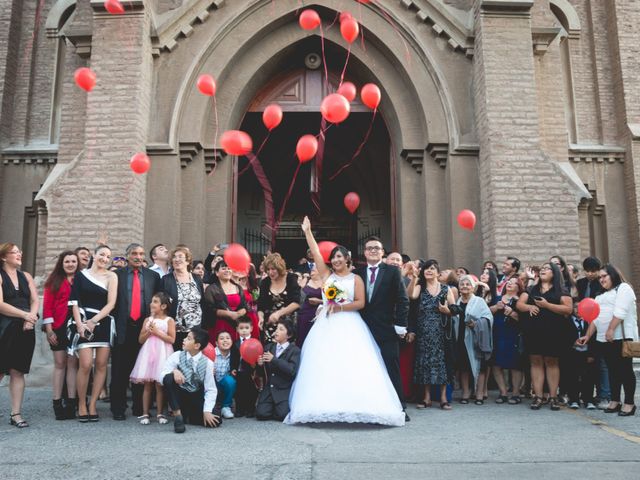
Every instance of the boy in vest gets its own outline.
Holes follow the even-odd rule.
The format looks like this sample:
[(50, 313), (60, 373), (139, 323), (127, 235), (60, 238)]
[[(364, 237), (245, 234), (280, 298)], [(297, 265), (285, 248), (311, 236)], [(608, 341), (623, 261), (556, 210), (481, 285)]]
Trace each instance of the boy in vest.
[(209, 336), (206, 330), (194, 326), (183, 341), (183, 350), (175, 352), (166, 360), (162, 373), (163, 383), (167, 397), (175, 419), (174, 424), (174, 432), (179, 433), (185, 432), (185, 423), (215, 427), (219, 426), (221, 421), (219, 413), (214, 411), (217, 394), (217, 390), (214, 375), (214, 366), (212, 361), (201, 352), (209, 344)]

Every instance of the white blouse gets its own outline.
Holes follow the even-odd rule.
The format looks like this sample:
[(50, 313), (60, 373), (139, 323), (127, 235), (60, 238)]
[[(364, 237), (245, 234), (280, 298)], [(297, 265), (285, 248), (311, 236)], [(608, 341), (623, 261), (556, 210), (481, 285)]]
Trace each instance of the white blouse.
[(634, 291), (628, 283), (621, 283), (618, 287), (605, 292), (597, 296), (595, 300), (600, 305), (600, 313), (594, 322), (597, 330), (597, 341), (602, 342), (606, 342), (606, 332), (614, 316), (624, 321), (615, 328), (613, 339), (616, 340), (629, 339), (638, 340), (638, 326), (637, 321), (636, 298)]

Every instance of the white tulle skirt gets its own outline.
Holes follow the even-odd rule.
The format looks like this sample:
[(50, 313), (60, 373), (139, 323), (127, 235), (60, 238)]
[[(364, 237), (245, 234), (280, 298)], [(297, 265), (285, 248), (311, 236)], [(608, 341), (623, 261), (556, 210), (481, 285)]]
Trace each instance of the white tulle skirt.
[(343, 312), (327, 316), (320, 314), (307, 336), (302, 350), (300, 367), (290, 394), (290, 413), (283, 422), (288, 424), (329, 422), (368, 423), (395, 426), (404, 426), (405, 416), (396, 392), (390, 380), (378, 347), (369, 329), (357, 312)]

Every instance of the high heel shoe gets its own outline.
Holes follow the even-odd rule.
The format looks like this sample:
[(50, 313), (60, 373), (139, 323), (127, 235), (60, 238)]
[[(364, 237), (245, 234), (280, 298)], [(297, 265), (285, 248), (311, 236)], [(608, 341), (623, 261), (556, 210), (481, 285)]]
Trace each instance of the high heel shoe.
[(20, 416), (21, 416), (21, 413), (17, 413), (13, 414), (14, 413), (10, 414), (10, 425), (14, 426), (17, 428), (24, 428), (29, 427), (29, 424), (23, 419), (19, 421), (14, 420), (13, 417)]
[(626, 412), (621, 410), (618, 412), (618, 416), (625, 417), (630, 416), (634, 416), (636, 412), (636, 406), (634, 405), (630, 411)]
[(610, 408), (609, 407), (604, 410), (605, 413), (613, 413), (620, 412), (621, 410), (621, 403), (618, 403), (618, 405), (616, 407)]

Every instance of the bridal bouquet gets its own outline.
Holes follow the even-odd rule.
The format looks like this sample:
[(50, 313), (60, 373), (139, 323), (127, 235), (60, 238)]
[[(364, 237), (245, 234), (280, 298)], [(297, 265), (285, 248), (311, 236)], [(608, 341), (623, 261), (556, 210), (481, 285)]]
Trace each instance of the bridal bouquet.
[(348, 300), (345, 292), (337, 285), (333, 282), (332, 282), (324, 286), (324, 293), (327, 300), (329, 304), (341, 304)]

